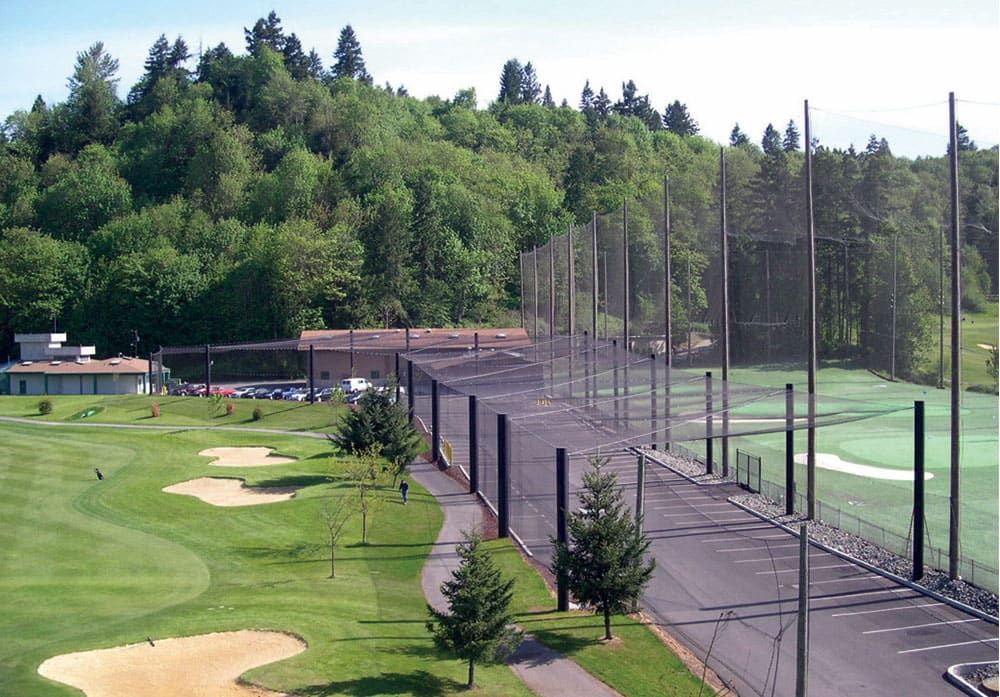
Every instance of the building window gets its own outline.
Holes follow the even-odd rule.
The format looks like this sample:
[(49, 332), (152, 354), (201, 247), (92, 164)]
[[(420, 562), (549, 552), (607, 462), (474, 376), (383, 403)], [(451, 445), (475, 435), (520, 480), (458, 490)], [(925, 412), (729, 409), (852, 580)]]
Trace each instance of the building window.
[(370, 374), (370, 379), (372, 380), (376, 380), (380, 378), (380, 371), (376, 370), (372, 370)]
[(328, 381), (330, 378), (330, 372), (328, 371), (321, 371), (320, 378), (320, 379), (324, 381)]

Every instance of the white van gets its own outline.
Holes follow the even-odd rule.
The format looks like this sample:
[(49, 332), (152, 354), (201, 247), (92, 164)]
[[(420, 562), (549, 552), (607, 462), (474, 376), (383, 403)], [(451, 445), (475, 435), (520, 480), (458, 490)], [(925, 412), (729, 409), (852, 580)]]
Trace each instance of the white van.
[(366, 378), (347, 378), (340, 381), (340, 388), (344, 393), (346, 395), (365, 391), (372, 386)]

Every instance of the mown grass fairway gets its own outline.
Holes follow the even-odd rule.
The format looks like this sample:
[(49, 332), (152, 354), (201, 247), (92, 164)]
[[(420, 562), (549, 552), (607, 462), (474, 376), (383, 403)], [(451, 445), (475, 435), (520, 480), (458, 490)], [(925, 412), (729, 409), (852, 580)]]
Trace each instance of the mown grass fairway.
[[(338, 577), (331, 580), (320, 502), (329, 494), (352, 493), (335, 479), (342, 468), (325, 441), (268, 434), (208, 431), (150, 431), (45, 427), (0, 423), (0, 607), (0, 693), (12, 695), (71, 695), (79, 692), (37, 676), (36, 668), (46, 657), (161, 638), (249, 628), (289, 631), (304, 638), (309, 650), (284, 662), (255, 669), (245, 676), (270, 688), (307, 695), (449, 694), (463, 691), (466, 665), (438, 653), (424, 627), (426, 611), (419, 578), (423, 561), (443, 519), (437, 503), (416, 485), (411, 490), (411, 504), (403, 508), (392, 491), (370, 521), (369, 546), (360, 547), (360, 521), (355, 519), (338, 554)], [(303, 487), (292, 501), (244, 508), (216, 508), (191, 497), (162, 493), (164, 486), (199, 476), (245, 476), (248, 484), (295, 485)], [(213, 468), (197, 451), (220, 445), (265, 445), (301, 459), (294, 464), (262, 468)], [(526, 695), (528, 691), (505, 666), (481, 668), (480, 695)], [(94, 478), (93, 467), (100, 467), (107, 477), (102, 483)]]

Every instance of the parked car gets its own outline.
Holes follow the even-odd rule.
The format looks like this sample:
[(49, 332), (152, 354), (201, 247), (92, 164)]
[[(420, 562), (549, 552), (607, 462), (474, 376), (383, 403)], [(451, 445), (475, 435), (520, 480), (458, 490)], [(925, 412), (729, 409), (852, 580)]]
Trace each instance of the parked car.
[(309, 390), (305, 388), (296, 388), (285, 398), (291, 401), (302, 402), (308, 401)]
[(237, 398), (249, 398), (252, 392), (253, 393), (255, 388), (246, 386), (240, 387), (233, 390), (232, 397)]
[(363, 392), (371, 387), (371, 383), (366, 378), (349, 378), (341, 380), (340, 386), (344, 393), (349, 395), (355, 393)]
[(261, 387), (260, 388), (256, 388), (250, 396), (254, 399), (269, 399), (271, 392), (271, 388)]
[(273, 400), (278, 400), (282, 399), (283, 391), (284, 393), (284, 388), (279, 387), (271, 390), (269, 393), (267, 398)]
[(331, 401), (334, 393), (334, 389), (330, 387), (320, 389), (319, 396), (319, 401)]

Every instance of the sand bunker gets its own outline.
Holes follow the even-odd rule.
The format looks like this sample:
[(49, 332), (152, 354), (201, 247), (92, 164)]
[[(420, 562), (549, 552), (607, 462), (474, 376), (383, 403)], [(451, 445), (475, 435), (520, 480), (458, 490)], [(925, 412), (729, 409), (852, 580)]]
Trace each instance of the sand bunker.
[(239, 676), (252, 668), (291, 657), (305, 650), (305, 643), (292, 636), (278, 632), (243, 630), (234, 632), (214, 633), (190, 637), (158, 640), (154, 638), (155, 647), (146, 642), (115, 648), (60, 655), (47, 660), (39, 666), (38, 673), (45, 677), (80, 689), (89, 697), (120, 697), (124, 695), (141, 695), (145, 697), (279, 697), (278, 693), (236, 683)]
[(995, 347), (993, 345), (984, 343), (979, 343), (978, 342), (977, 347), (988, 351), (992, 351)]
[[(816, 463), (818, 467), (825, 469), (876, 479), (900, 481), (912, 481), (914, 477), (913, 472), (908, 470), (876, 467), (844, 461), (838, 455), (827, 453), (816, 453)], [(794, 462), (803, 465), (807, 463), (807, 454), (801, 453), (794, 456)], [(925, 472), (925, 480), (932, 479), (934, 475), (929, 472)]]
[(210, 464), (214, 466), (231, 467), (255, 467), (294, 463), (296, 458), (272, 455), (273, 448), (263, 447), (217, 447), (201, 451), (199, 455), (217, 458)]
[(230, 507), (274, 503), (291, 499), (298, 489), (294, 487), (246, 487), (243, 479), (202, 477), (165, 487), (161, 490), (168, 493), (193, 496), (212, 505)]

